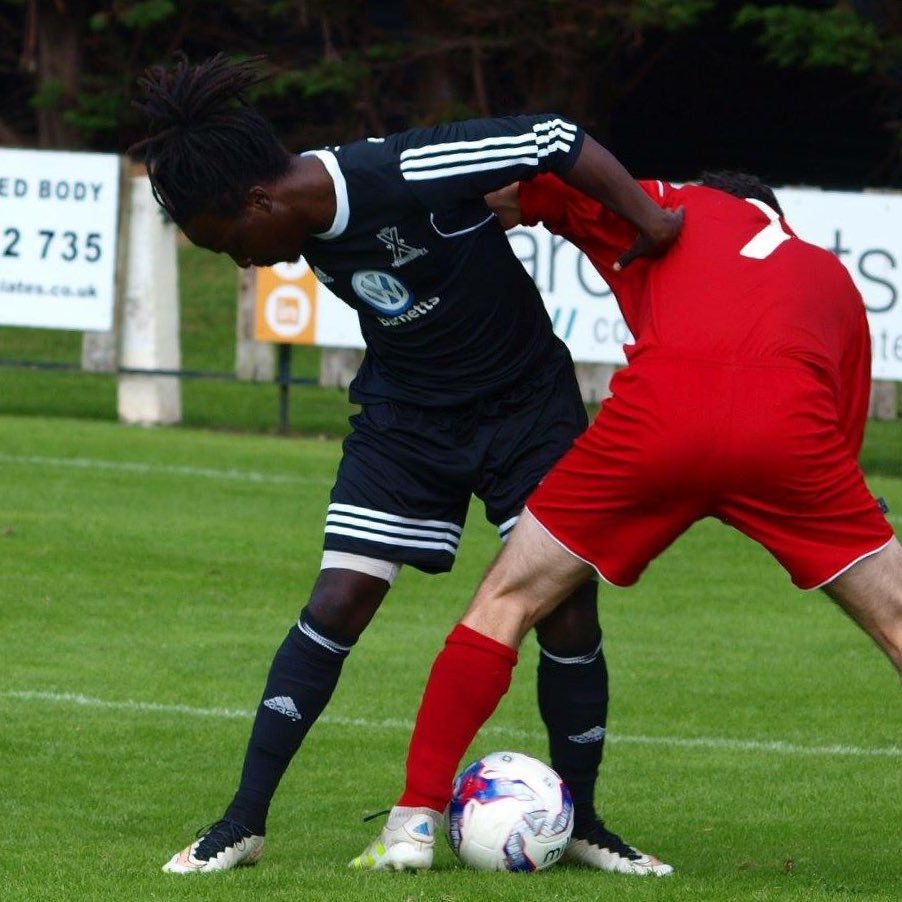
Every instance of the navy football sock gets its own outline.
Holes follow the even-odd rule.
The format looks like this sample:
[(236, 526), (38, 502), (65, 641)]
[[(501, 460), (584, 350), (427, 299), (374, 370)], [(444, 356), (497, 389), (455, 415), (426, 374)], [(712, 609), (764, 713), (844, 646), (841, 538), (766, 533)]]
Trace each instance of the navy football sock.
[(257, 711), (245, 757), (239, 789), (224, 816), (240, 823), (263, 836), (269, 807), (281, 778), (306, 735), (331, 698), (344, 662), (353, 644), (344, 639), (340, 642), (326, 636), (304, 609), (297, 625), (292, 627), (273, 659), (262, 699)]
[(574, 802), (575, 836), (588, 829), (597, 818), (594, 806), (595, 787), (602, 758), (608, 706), (608, 674), (600, 642), (584, 655), (556, 656), (541, 648), (538, 670), (538, 699), (540, 712), (549, 736), (551, 764), (569, 787)]

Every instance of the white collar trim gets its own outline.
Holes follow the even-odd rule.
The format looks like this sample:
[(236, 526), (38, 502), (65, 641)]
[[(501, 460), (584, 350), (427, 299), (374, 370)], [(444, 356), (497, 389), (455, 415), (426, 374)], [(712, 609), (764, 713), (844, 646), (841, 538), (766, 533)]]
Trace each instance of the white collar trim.
[(313, 155), (322, 162), (333, 182), (336, 204), (336, 212), (332, 223), (327, 231), (320, 233), (315, 233), (314, 237), (325, 240), (337, 238), (344, 232), (348, 224), (350, 213), (347, 185), (336, 158), (334, 154), (328, 151), (320, 150), (307, 151), (302, 156)]

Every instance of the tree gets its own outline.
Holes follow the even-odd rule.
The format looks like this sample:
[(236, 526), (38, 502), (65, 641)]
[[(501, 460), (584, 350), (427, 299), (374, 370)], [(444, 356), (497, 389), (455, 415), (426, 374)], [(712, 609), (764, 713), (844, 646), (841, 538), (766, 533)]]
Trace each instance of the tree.
[(837, 0), (825, 8), (823, 4), (781, 4), (766, 6), (747, 4), (740, 9), (735, 20), (737, 27), (753, 27), (759, 31), (759, 42), (769, 62), (783, 69), (835, 68), (866, 77), (878, 89), (882, 114), (886, 127), (894, 136), (885, 164), (888, 180), (897, 183), (902, 175), (902, 5), (896, 0)]
[[(691, 83), (685, 75), (711, 58), (710, 42), (733, 49), (737, 34), (757, 36), (758, 81), (774, 86), (773, 70), (842, 72), (866, 104), (878, 104), (880, 117), (896, 138), (885, 141), (884, 161), (869, 166), (884, 183), (902, 179), (902, 116), (899, 73), (901, 4), (896, 0), (799, 0), (792, 4), (721, 0), (270, 0), (0, 0), (0, 74), (6, 86), (0, 111), (0, 139), (4, 143), (121, 151), (139, 136), (140, 123), (129, 105), (136, 75), (148, 64), (168, 60), (178, 48), (197, 60), (223, 49), (236, 56), (265, 53), (272, 78), (252, 95), (290, 148), (310, 147), (460, 117), (528, 111), (557, 111), (573, 117), (603, 141), (611, 140), (614, 122), (642, 118), (657, 104), (660, 111), (650, 119), (675, 129), (686, 114), (675, 85), (686, 85), (703, 110), (723, 111), (741, 97), (722, 98), (717, 80), (704, 71)], [(639, 140), (658, 156), (651, 160), (660, 174), (675, 171), (657, 160), (669, 150), (643, 135)], [(732, 91), (755, 92), (754, 71), (744, 85), (731, 81)], [(711, 149), (698, 140), (696, 155)], [(761, 121), (762, 132), (780, 125)]]
[[(607, 112), (624, 90), (616, 77), (618, 59), (639, 45), (651, 29), (675, 30), (690, 27), (716, 0), (619, 0), (602, 4), (594, 0), (464, 0), (362, 3), (355, 0), (284, 0), (280, 2), (192, 0), (178, 5), (168, 0), (0, 0), (6, 41), (19, 24), (23, 35), (17, 79), (31, 82), (30, 102), (37, 112), (29, 130), (20, 114), (6, 121), (25, 139), (30, 130), (41, 146), (111, 146), (135, 123), (126, 107), (134, 76), (147, 63), (165, 58), (179, 46), (198, 58), (224, 48), (239, 55), (266, 51), (275, 78), (256, 97), (284, 128), (288, 143), (310, 144), (458, 117), (524, 109), (557, 109), (603, 129)], [(8, 73), (12, 55), (7, 45), (0, 64)]]

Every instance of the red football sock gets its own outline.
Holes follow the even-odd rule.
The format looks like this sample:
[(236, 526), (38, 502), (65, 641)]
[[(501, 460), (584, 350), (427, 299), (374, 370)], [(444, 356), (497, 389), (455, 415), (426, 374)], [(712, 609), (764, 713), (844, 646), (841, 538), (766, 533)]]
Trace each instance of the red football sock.
[(484, 722), (488, 719), (509, 687), (513, 668), (517, 661), (517, 651), (459, 623), (448, 636), (444, 647), (434, 662), (417, 717), (408, 752), (406, 786), (397, 805), (431, 808), (442, 812), (450, 800), (451, 787), (461, 758)]

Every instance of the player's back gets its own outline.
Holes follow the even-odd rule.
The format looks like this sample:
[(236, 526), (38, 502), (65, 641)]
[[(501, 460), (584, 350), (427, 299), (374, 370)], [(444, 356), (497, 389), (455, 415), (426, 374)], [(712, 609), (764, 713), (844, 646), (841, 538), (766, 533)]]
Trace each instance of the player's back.
[(713, 359), (755, 362), (788, 357), (831, 368), (839, 361), (850, 335), (857, 335), (864, 320), (863, 302), (846, 270), (833, 254), (796, 237), (777, 213), (761, 201), (738, 198), (719, 190), (698, 186), (664, 187), (663, 206), (684, 206), (685, 222), (677, 243), (666, 256), (641, 266), (642, 296), (635, 299), (644, 309), (636, 350), (655, 347)]

